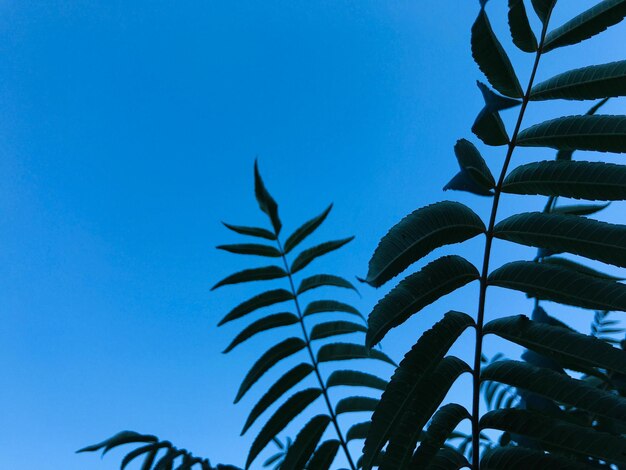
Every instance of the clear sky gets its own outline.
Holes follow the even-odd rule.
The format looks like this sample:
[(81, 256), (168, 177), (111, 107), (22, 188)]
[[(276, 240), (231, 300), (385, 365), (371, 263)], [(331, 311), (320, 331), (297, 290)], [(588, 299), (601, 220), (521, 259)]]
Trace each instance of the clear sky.
[[(95, 455), (73, 455), (75, 450), (126, 428), (156, 434), (214, 460), (241, 465), (258, 425), (243, 438), (237, 437), (249, 410), (264, 387), (260, 385), (238, 406), (231, 404), (241, 378), (267, 343), (263, 340), (243, 346), (226, 356), (219, 353), (242, 327), (242, 322), (216, 329), (217, 321), (238, 302), (258, 291), (259, 286), (208, 291), (217, 280), (246, 265), (242, 259), (214, 250), (215, 245), (241, 240), (220, 226), (220, 220), (241, 224), (264, 224), (252, 194), (252, 165), (256, 156), (289, 232), (333, 201), (336, 205), (324, 228), (306, 244), (354, 234), (358, 238), (341, 252), (311, 267), (351, 277), (365, 274), (368, 260), (380, 236), (403, 216), (419, 206), (445, 198), (464, 201), (485, 216), (488, 200), (440, 190), (457, 169), (451, 148), (458, 137), (470, 137), (470, 126), (482, 104), (475, 80), (481, 77), (469, 53), (469, 30), (478, 8), (478, 1), (279, 0), (121, 1), (0, 1), (0, 107), (0, 287), (0, 449), (4, 469), (93, 470), (118, 468), (120, 452), (101, 460)], [(582, 45), (550, 53), (540, 67), (539, 80), (569, 68), (625, 58), (626, 30), (623, 24)], [(426, 310), (388, 336), (384, 349), (398, 361), (421, 333), (451, 307), (473, 313), (477, 290), (474, 284)], [(495, 0), (488, 5), (492, 20), (526, 84), (531, 58), (511, 49), (505, 24), (505, 1)], [(530, 304), (522, 295), (492, 291), (488, 316), (530, 312)], [(551, 116), (584, 111), (588, 104), (552, 104), (530, 105), (527, 123), (537, 122), (541, 111)], [(561, 0), (553, 24), (557, 25), (593, 3), (585, 0)], [(542, 208), (543, 200), (505, 197), (501, 213)], [(564, 308), (550, 310), (579, 328), (587, 328), (591, 313)], [(343, 296), (367, 313), (382, 293), (362, 286), (362, 298)], [(483, 241), (479, 239), (456, 251), (478, 263)], [(549, 151), (529, 150), (516, 154), (517, 162), (553, 157)], [(502, 149), (484, 149), (484, 156), (496, 172), (502, 159)], [(510, 258), (510, 244), (497, 245), (494, 266)], [(623, 220), (621, 209), (613, 206), (601, 216), (608, 220)], [(606, 113), (624, 113), (623, 101), (607, 105)], [(468, 381), (462, 382), (451, 392), (462, 401)], [(489, 342), (486, 353), (493, 354), (500, 346)], [(392, 371), (381, 365), (379, 373), (387, 377)], [(457, 353), (466, 354), (470, 337)], [(521, 251), (519, 257), (532, 257), (532, 250)]]

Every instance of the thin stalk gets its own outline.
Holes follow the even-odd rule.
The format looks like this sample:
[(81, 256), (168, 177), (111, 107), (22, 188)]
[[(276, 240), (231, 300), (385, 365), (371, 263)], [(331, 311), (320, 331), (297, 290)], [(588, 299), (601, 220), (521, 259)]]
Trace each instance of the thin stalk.
[(480, 470), (480, 430), (479, 426), (480, 412), (480, 375), (482, 351), (484, 317), (491, 250), (494, 234), (494, 228), (504, 179), (507, 173), (517, 142), (518, 135), (522, 124), (526, 109), (530, 99), (530, 95), (542, 53), (551, 13), (550, 11), (543, 25), (540, 41), (526, 91), (523, 97), (521, 107), (513, 133), (509, 142), (505, 159), (498, 181), (494, 190), (494, 194), (490, 217), (486, 235), (484, 255), (480, 280), (480, 287), (478, 309), (476, 324), (476, 340), (473, 373), (472, 434), (472, 470)]
[(277, 233), (276, 236), (276, 242), (282, 258), (285, 270), (286, 271), (297, 314), (302, 331), (302, 333), (310, 359), (312, 365), (324, 398), (330, 417), (333, 424), (341, 446), (347, 459), (351, 470), (356, 470), (356, 467), (350, 454), (345, 440), (338, 423), (338, 420), (328, 394), (327, 388), (319, 370), (319, 366), (311, 345), (310, 339), (304, 323), (302, 312), (299, 302), (297, 291), (296, 291), (291, 270), (288, 264), (284, 250)]

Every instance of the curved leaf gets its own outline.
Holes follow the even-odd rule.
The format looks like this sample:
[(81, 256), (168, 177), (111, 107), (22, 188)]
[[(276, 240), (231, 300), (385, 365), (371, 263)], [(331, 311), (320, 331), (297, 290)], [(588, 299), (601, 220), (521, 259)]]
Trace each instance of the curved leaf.
[(390, 329), (399, 325), (428, 305), (440, 298), (479, 278), (479, 273), (473, 265), (460, 256), (452, 255), (440, 258), (428, 264), (420, 271), (409, 276), (403, 280), (378, 302), (370, 314), (368, 320), (368, 329), (366, 341), (366, 346), (371, 347), (380, 342)]
[(404, 218), (397, 224), (382, 238), (369, 262), (368, 272), (365, 282), (375, 287), (379, 287), (403, 271), (410, 265), (425, 256), (436, 248), (450, 244), (459, 243), (472, 238), (479, 234), (484, 232), (485, 228), (481, 219), (470, 209), (464, 205), (456, 202), (444, 201), (418, 209)]
[(624, 279), (604, 273), (600, 272), (596, 270), (568, 259), (563, 258), (554, 256), (550, 257), (546, 258), (541, 263), (562, 267), (567, 269), (574, 270), (586, 275), (602, 279), (616, 281), (620, 281)]
[(342, 302), (331, 300), (318, 300), (310, 302), (304, 310), (303, 317), (309, 316), (314, 314), (332, 312), (340, 312), (352, 314), (363, 318), (362, 314), (355, 308)]
[(543, 24), (547, 22), (556, 3), (556, 0), (531, 0), (532, 5), (537, 15)]
[(543, 248), (555, 252), (567, 252), (622, 267), (626, 267), (626, 225), (612, 224), (591, 219), (574, 216), (548, 213), (533, 212), (515, 215), (503, 220), (494, 227), (494, 237), (529, 246)]
[(248, 469), (252, 462), (267, 445), (276, 436), (297, 416), (320, 396), (322, 391), (316, 388), (310, 388), (296, 393), (287, 400), (284, 404), (280, 406), (268, 421), (255, 439), (248, 454), (245, 468)]
[(271, 368), (280, 361), (302, 350), (306, 345), (301, 338), (291, 337), (272, 347), (259, 358), (252, 367), (244, 379), (238, 391), (235, 401), (236, 404), (251, 387), (255, 383)]
[(311, 374), (314, 370), (313, 366), (307, 363), (301, 363), (284, 374), (279, 380), (275, 382), (259, 400), (253, 408), (248, 417), (240, 434), (243, 435), (262, 413), (285, 394), (289, 390), (299, 383)]
[(331, 203), (326, 210), (319, 215), (306, 222), (301, 226), (291, 235), (287, 239), (284, 244), (284, 252), (288, 253), (313, 232), (322, 224), (330, 212), (333, 206)]
[(241, 271), (231, 275), (223, 279), (213, 286), (210, 290), (214, 290), (222, 286), (248, 282), (279, 279), (287, 276), (287, 274), (282, 267), (274, 266), (268, 266), (266, 267), (254, 268)]
[(372, 426), (365, 443), (364, 452), (363, 468), (367, 470), (371, 469), (379, 453), (388, 440), (391, 432), (395, 429), (408, 408), (423, 377), (439, 364), (449, 349), (467, 328), (474, 325), (473, 319), (464, 313), (458, 312), (448, 312), (441, 321), (437, 322), (432, 328), (424, 333), (400, 363), (393, 375), (383, 394), (379, 405), (372, 416)]
[(600, 310), (615, 310), (626, 311), (626, 285), (586, 275), (579, 272), (556, 266), (531, 262), (519, 261), (506, 264), (489, 275), (487, 282), (491, 285), (522, 291), (534, 297), (589, 309)]
[(288, 451), (280, 468), (282, 470), (302, 470), (313, 454), (323, 434), (331, 420), (327, 415), (317, 415), (308, 422), (301, 430), (298, 434), (293, 444)]
[(626, 352), (612, 346), (592, 336), (585, 335), (560, 327), (532, 321), (524, 315), (496, 319), (486, 324), (483, 330), (485, 334), (494, 334), (550, 358), (567, 367), (572, 369), (576, 366), (597, 367), (622, 373), (626, 373)]
[[(426, 469), (427, 470), (456, 470), (470, 466), (466, 458), (458, 451), (447, 447), (444, 447), (438, 451)], [(412, 467), (411, 469), (418, 470), (422, 467)]]
[(507, 360), (494, 362), (481, 371), (481, 380), (491, 380), (510, 385), (574, 407), (588, 411), (593, 414), (604, 416), (610, 419), (618, 419), (626, 422), (626, 399), (612, 393), (590, 385), (580, 380), (576, 380), (566, 375), (545, 368), (539, 367), (523, 362)]
[(481, 460), (481, 469), (486, 470), (527, 470), (531, 468), (535, 468), (579, 470), (591, 470), (591, 467), (557, 454), (547, 454), (541, 451), (518, 446), (508, 446), (504, 447), (494, 447), (485, 451)]
[(279, 235), (282, 225), (278, 213), (278, 208), (277, 204), (267, 190), (262, 179), (258, 169), (258, 163), (255, 159), (254, 170), (255, 194), (259, 207), (270, 219), (276, 235)]
[(337, 439), (332, 439), (324, 442), (317, 448), (306, 468), (309, 470), (330, 470), (330, 466), (331, 466), (339, 449), (340, 443)]
[(599, 65), (589, 66), (565, 72), (558, 75), (536, 85), (532, 88), (530, 99), (535, 100), (561, 99), (570, 100), (589, 100), (622, 96), (626, 96), (626, 60)]
[(318, 324), (313, 327), (311, 331), (310, 338), (312, 340), (316, 340), (334, 336), (359, 332), (367, 332), (367, 328), (363, 325), (358, 324), (346, 321), (333, 321)]
[(369, 429), (371, 425), (371, 421), (367, 421), (352, 425), (348, 430), (346, 434), (346, 442), (349, 442), (353, 440), (361, 440), (366, 438)]
[(419, 446), (413, 456), (410, 468), (419, 469), (426, 468), (442, 447), (460, 422), (466, 419), (470, 419), (469, 413), (463, 406), (456, 404), (449, 404), (443, 406), (435, 413), (429, 426)]
[(232, 244), (228, 245), (220, 245), (215, 248), (235, 254), (250, 255), (278, 258), (282, 254), (274, 247), (262, 244)]
[(158, 441), (158, 437), (151, 435), (145, 435), (132, 431), (121, 431), (113, 436), (97, 444), (91, 445), (80, 449), (75, 453), (90, 452), (97, 451), (103, 449), (103, 456), (110, 450), (118, 446), (131, 443), (153, 443)]
[(529, 22), (525, 6), (523, 0), (509, 0), (508, 5), (509, 9), (508, 14), (508, 19), (509, 27), (513, 42), (520, 50), (531, 53), (537, 51), (538, 44)]
[(575, 44), (592, 37), (600, 33), (608, 28), (620, 22), (626, 15), (626, 0), (603, 0), (558, 28), (548, 34), (542, 51), (546, 52), (561, 47)]
[(120, 465), (120, 470), (124, 470), (133, 460), (144, 454), (148, 454), (149, 455), (154, 452), (155, 448), (157, 448), (155, 444), (150, 444), (148, 445), (139, 447), (128, 453), (123, 459)]
[(482, 7), (478, 16), (472, 27), (471, 44), (473, 58), (494, 88), (504, 95), (512, 97), (523, 97), (523, 92), (510, 61), (503, 48), (494, 33), (485, 11)]
[(337, 370), (330, 375), (326, 383), (327, 388), (339, 386), (366, 387), (384, 391), (387, 384), (385, 380), (368, 373), (350, 370)]
[(256, 321), (247, 327), (236, 336), (223, 352), (224, 353), (228, 353), (235, 347), (259, 333), (283, 326), (287, 326), (295, 324), (299, 322), (298, 317), (291, 313), (285, 313), (271, 314)]
[(481, 428), (497, 429), (532, 438), (554, 448), (577, 454), (594, 456), (600, 459), (615, 463), (626, 463), (626, 439), (606, 433), (597, 431), (591, 428), (570, 423), (537, 412), (515, 409), (490, 411), (480, 419)]
[(283, 289), (277, 289), (262, 293), (240, 304), (229, 312), (218, 324), (219, 327), (228, 322), (242, 317), (258, 309), (288, 301), (293, 299), (292, 293)]
[(223, 222), (222, 223), (225, 227), (239, 234), (248, 236), (252, 236), (266, 239), (271, 240), (275, 240), (276, 236), (271, 232), (263, 228), (253, 227), (234, 225)]
[(304, 268), (317, 258), (340, 248), (354, 239), (354, 237), (349, 237), (344, 239), (326, 242), (305, 250), (298, 255), (292, 263), (290, 269), (292, 273), (296, 273)]
[(313, 289), (327, 286), (351, 289), (357, 291), (354, 285), (348, 281), (338, 276), (327, 274), (321, 274), (308, 277), (302, 280), (297, 291), (298, 295)]
[(574, 205), (567, 205), (554, 207), (550, 212), (553, 213), (582, 216), (592, 215), (603, 210), (609, 206), (611, 202), (603, 204)]
[(471, 370), (465, 362), (453, 356), (447, 356), (434, 369), (433, 371), (422, 378), (417, 386), (411, 403), (401, 419), (397, 427), (392, 433), (385, 454), (381, 470), (393, 470), (402, 468), (410, 462), (417, 442), (425, 425), (440, 405), (454, 383), (460, 375)]
[(484, 144), (492, 146), (501, 146), (509, 144), (509, 137), (504, 124), (498, 112), (491, 112), (484, 108), (483, 107), (472, 126), (471, 130)]
[(495, 180), (489, 168), (477, 148), (469, 141), (465, 139), (459, 139), (454, 146), (454, 152), (461, 169), (467, 172), (472, 179), (481, 186), (490, 189), (495, 188)]
[(335, 413), (338, 415), (343, 413), (358, 412), (373, 412), (379, 402), (379, 400), (375, 398), (359, 396), (353, 396), (344, 398), (338, 401), (335, 407)]
[(541, 161), (520, 166), (514, 169), (505, 179), (502, 186), (502, 192), (516, 194), (525, 194), (566, 197), (591, 200), (626, 200), (626, 165), (621, 165), (598, 162), (576, 161)]
[(481, 196), (493, 196), (493, 191), (482, 186), (475, 182), (470, 175), (468, 171), (462, 169), (443, 187), (443, 191), (452, 190), (462, 191)]
[(533, 126), (520, 132), (517, 141), (517, 145), (528, 147), (549, 147), (559, 150), (589, 150), (603, 152), (626, 153), (626, 116), (596, 115), (584, 115), (582, 116), (570, 116), (553, 119)]
[(322, 362), (339, 361), (357, 359), (377, 359), (395, 366), (395, 362), (382, 352), (378, 350), (371, 350), (360, 344), (346, 343), (330, 343), (320, 347), (317, 354), (317, 361)]

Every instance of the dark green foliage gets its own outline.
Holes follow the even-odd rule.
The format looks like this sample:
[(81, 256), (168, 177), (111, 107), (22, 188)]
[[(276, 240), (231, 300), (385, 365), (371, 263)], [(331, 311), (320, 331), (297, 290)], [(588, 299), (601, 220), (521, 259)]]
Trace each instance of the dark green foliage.
[(536, 51), (538, 46), (536, 37), (530, 26), (525, 6), (523, 0), (509, 0), (509, 9), (508, 18), (509, 26), (513, 42), (522, 51), (531, 53)]

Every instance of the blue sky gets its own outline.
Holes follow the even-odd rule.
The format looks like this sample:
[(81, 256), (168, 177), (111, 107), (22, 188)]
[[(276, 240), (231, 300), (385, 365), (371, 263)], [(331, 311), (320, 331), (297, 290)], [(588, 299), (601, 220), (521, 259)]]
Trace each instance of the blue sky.
[[(241, 224), (267, 223), (254, 204), (251, 167), (257, 156), (268, 186), (279, 203), (287, 233), (334, 201), (332, 216), (309, 243), (355, 234), (357, 239), (339, 253), (311, 267), (318, 272), (334, 272), (351, 278), (365, 273), (370, 255), (383, 232), (414, 208), (443, 198), (464, 201), (485, 216), (488, 202), (468, 195), (440, 192), (457, 168), (451, 149), (458, 138), (466, 137), (482, 101), (474, 80), (482, 79), (469, 53), (469, 32), (479, 2), (357, 1), (72, 1), (0, 3), (0, 102), (3, 118), (0, 127), (0, 272), (2, 325), (0, 329), (0, 404), (2, 456), (5, 468), (69, 469), (117, 469), (119, 452), (101, 461), (94, 455), (73, 455), (75, 450), (125, 428), (159, 435), (215, 460), (241, 465), (257, 427), (241, 439), (238, 433), (262, 386), (237, 406), (231, 404), (239, 383), (265, 342), (243, 346), (226, 357), (220, 353), (243, 324), (215, 328), (219, 319), (238, 302), (258, 291), (257, 286), (208, 291), (216, 281), (248, 263), (213, 247), (240, 240), (221, 226), (220, 220)], [(548, 54), (540, 67), (539, 80), (573, 67), (623, 59), (626, 31), (622, 25), (587, 43)], [(396, 329), (384, 345), (389, 354), (399, 360), (421, 332), (450, 308), (464, 308), (467, 298), (476, 298), (477, 286), (469, 286)], [(488, 6), (494, 24), (526, 84), (531, 59), (509, 47), (504, 1), (494, 1)], [(523, 296), (493, 290), (487, 316), (529, 312), (530, 304)], [(550, 116), (585, 111), (586, 103), (530, 105), (527, 123), (537, 122), (542, 112)], [(556, 8), (555, 26), (588, 6), (589, 1), (571, 0)], [(504, 199), (501, 213), (541, 208), (542, 199)], [(555, 307), (552, 312), (585, 329), (591, 313)], [(363, 286), (361, 298), (343, 295), (366, 313), (381, 294)], [(478, 263), (482, 239), (455, 250)], [(516, 154), (519, 162), (552, 157), (549, 151), (525, 150)], [(502, 149), (483, 150), (494, 171), (499, 171)], [(509, 244), (496, 245), (494, 266), (511, 257)], [(602, 216), (607, 220), (619, 221), (623, 212), (612, 206)], [(459, 401), (467, 397), (466, 380), (451, 392)], [(608, 104), (606, 113), (624, 113), (623, 101)], [(469, 352), (470, 337), (460, 345), (459, 355)], [(492, 355), (502, 346), (491, 342), (486, 351)], [(521, 250), (518, 257), (532, 257), (532, 250)], [(392, 372), (380, 366), (381, 376)]]

